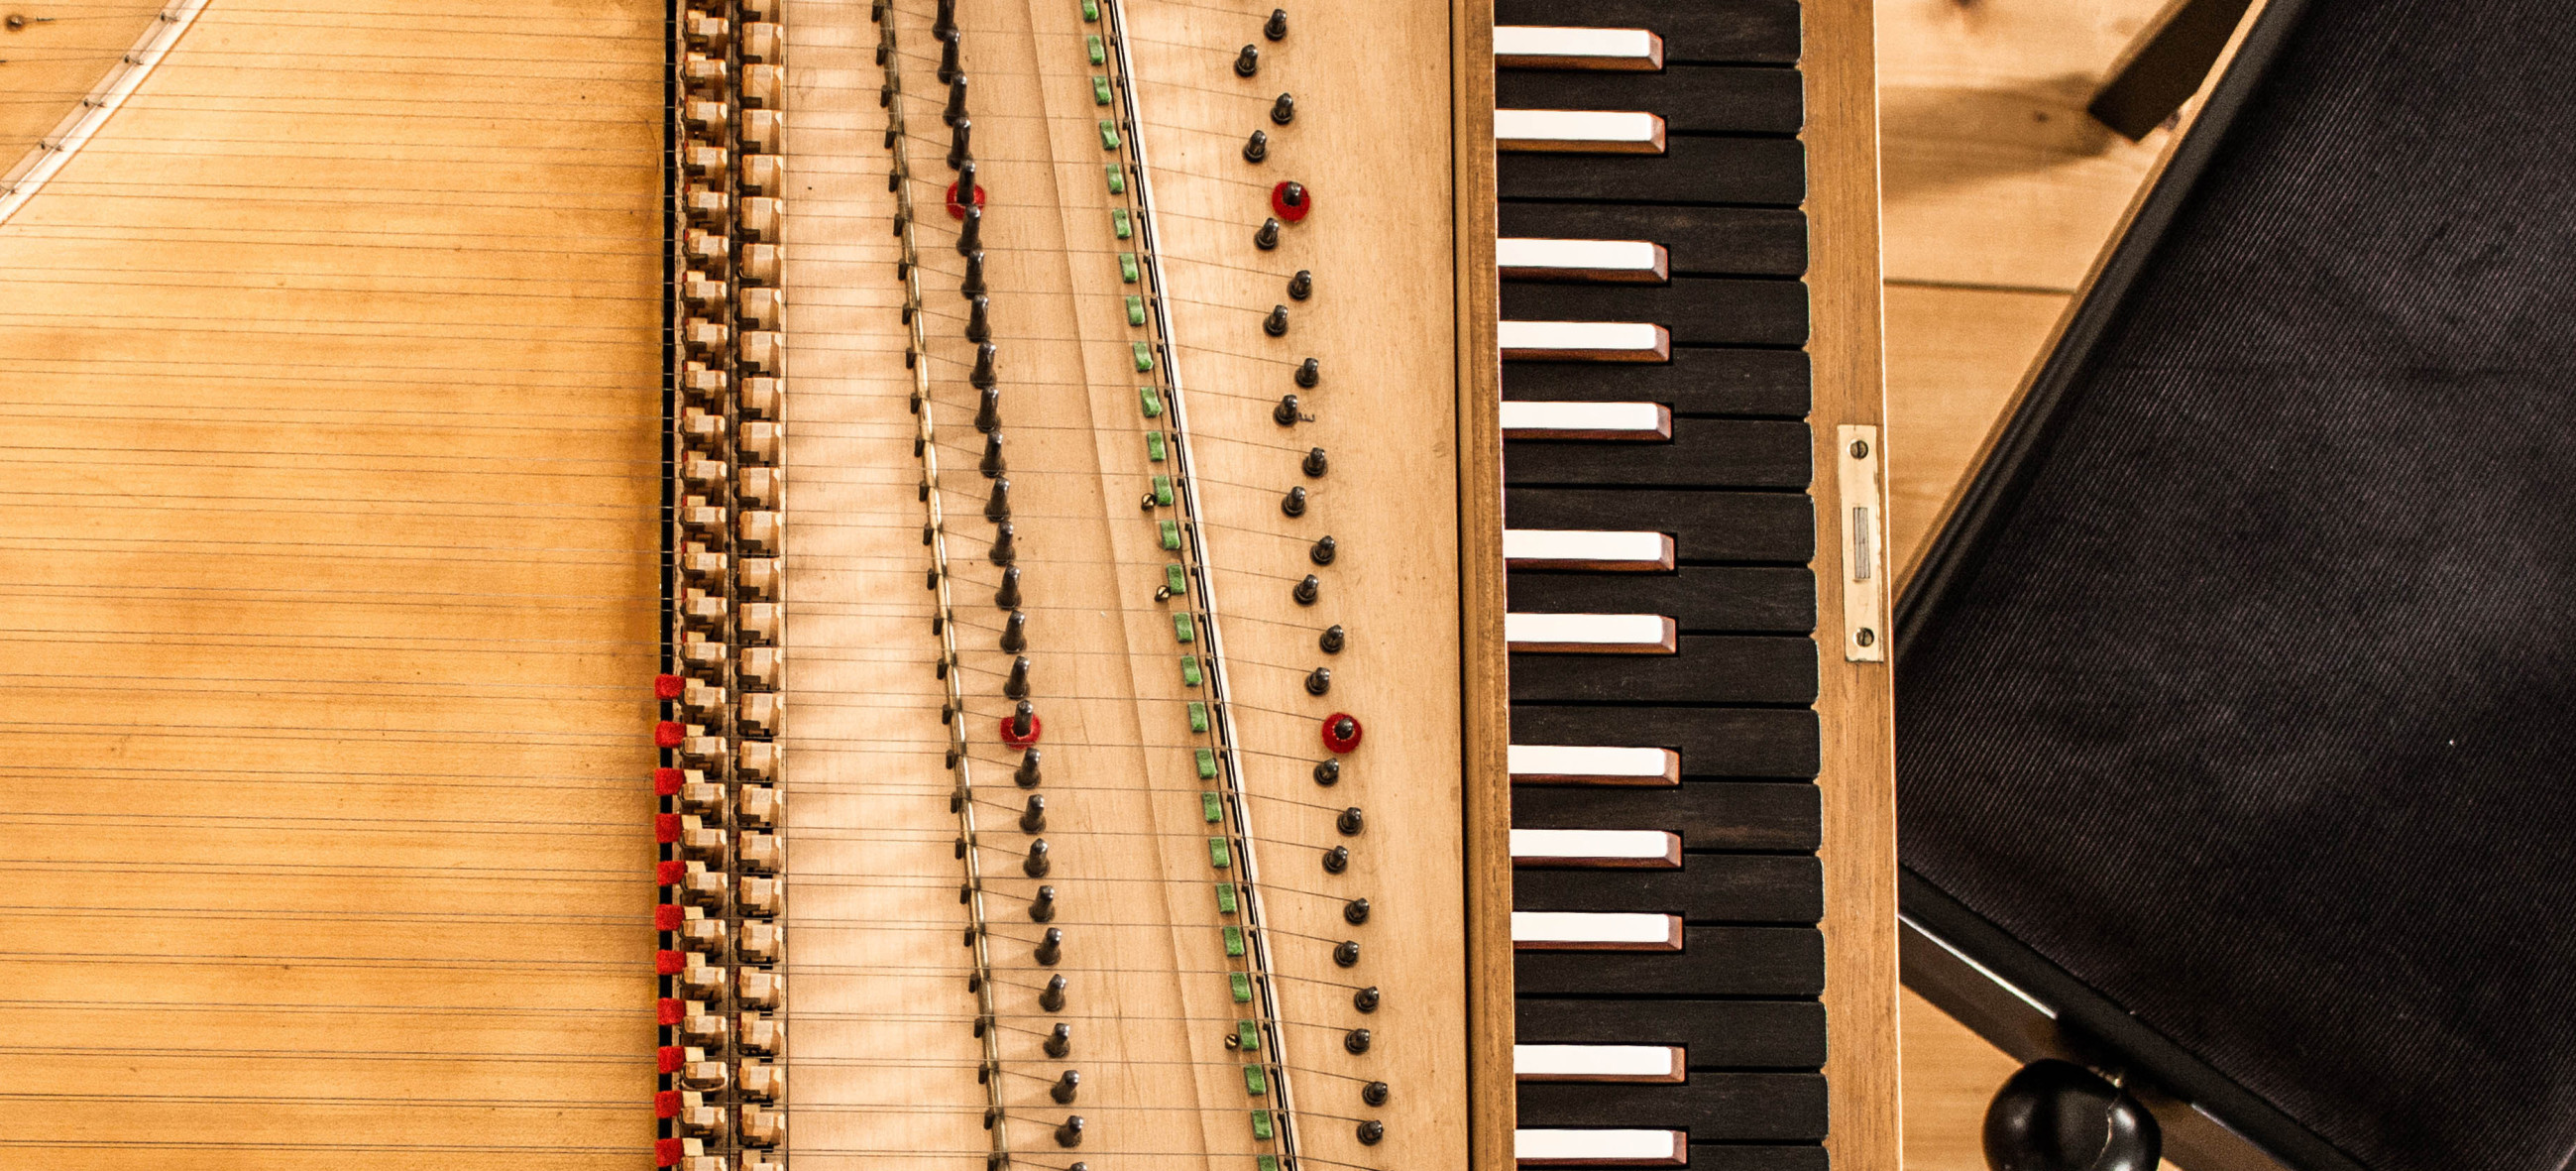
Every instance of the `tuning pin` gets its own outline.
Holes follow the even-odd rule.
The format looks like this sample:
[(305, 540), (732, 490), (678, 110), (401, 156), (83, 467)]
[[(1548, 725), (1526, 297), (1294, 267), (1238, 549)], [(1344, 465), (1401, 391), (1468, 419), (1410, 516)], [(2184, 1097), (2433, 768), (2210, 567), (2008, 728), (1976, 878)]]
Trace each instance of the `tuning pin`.
[(997, 566), (1008, 566), (1016, 560), (1015, 532), (1014, 527), (1010, 522), (1003, 522), (996, 526), (995, 540), (988, 554), (990, 562)]
[(1310, 560), (1318, 566), (1329, 565), (1334, 561), (1337, 551), (1337, 546), (1334, 538), (1328, 534), (1318, 539), (1310, 549)]
[(1348, 867), (1350, 852), (1346, 846), (1335, 846), (1322, 853), (1322, 864), (1325, 872), (1336, 874), (1341, 873)]
[(1264, 161), (1267, 151), (1267, 131), (1255, 130), (1249, 137), (1242, 151), (1243, 158), (1248, 162), (1257, 163)]
[(1329, 465), (1325, 450), (1319, 447), (1309, 449), (1301, 464), (1302, 472), (1310, 478), (1321, 478), (1327, 473)]
[(1264, 332), (1273, 337), (1284, 336), (1289, 326), (1287, 307), (1283, 304), (1276, 305), (1263, 321)]
[(1064, 1123), (1054, 1130), (1054, 1138), (1060, 1147), (1070, 1148), (1080, 1146), (1085, 1126), (1085, 1120), (1080, 1116), (1076, 1115), (1067, 1117)]
[(1287, 14), (1284, 9), (1274, 9), (1264, 27), (1265, 37), (1274, 42), (1283, 40), (1288, 31), (1288, 23)]
[(1050, 927), (1046, 929), (1041, 941), (1034, 949), (1033, 957), (1041, 966), (1055, 966), (1061, 959), (1063, 935), (1062, 930)]
[(998, 641), (999, 648), (1006, 653), (1018, 654), (1027, 646), (1026, 632), (1027, 619), (1024, 612), (1015, 610), (1006, 618), (1003, 631)]
[(1009, 500), (1009, 479), (1005, 476), (997, 476), (992, 482), (992, 490), (984, 510), (984, 514), (988, 520), (996, 523), (1007, 521), (1011, 516), (1011, 508)]
[(1374, 1013), (1381, 1004), (1381, 990), (1375, 986), (1368, 986), (1355, 991), (1353, 998), (1354, 1008), (1363, 1013)]
[(1042, 878), (1047, 876), (1051, 869), (1050, 853), (1048, 844), (1042, 837), (1032, 841), (1022, 867), (1024, 874), (1031, 878)]
[(984, 389), (980, 393), (979, 409), (974, 422), (975, 430), (982, 433), (989, 433), (999, 428), (1001, 422), (998, 414), (999, 394), (997, 387)]
[(994, 365), (997, 354), (997, 347), (991, 344), (979, 345), (976, 366), (969, 379), (971, 385), (980, 390), (990, 390), (997, 386), (998, 380)]
[(1023, 832), (1035, 834), (1043, 831), (1046, 826), (1046, 804), (1043, 795), (1031, 794), (1026, 801), (1023, 812), (1019, 820), (1019, 827)]
[(981, 343), (989, 341), (993, 335), (989, 322), (989, 296), (978, 294), (969, 299), (969, 313), (964, 335), (970, 341)]
[(1354, 836), (1362, 832), (1364, 825), (1363, 811), (1358, 807), (1348, 807), (1337, 816), (1336, 827), (1343, 836)]
[(1324, 629), (1319, 638), (1319, 648), (1327, 654), (1338, 654), (1344, 647), (1346, 640), (1346, 634), (1342, 625), (1336, 624)]
[(986, 294), (989, 290), (985, 274), (985, 251), (977, 250), (966, 255), (964, 274), (960, 286), (961, 295), (969, 297)]
[(1055, 915), (1055, 888), (1050, 885), (1040, 885), (1028, 909), (1030, 920), (1039, 923), (1051, 922)]
[(1292, 393), (1284, 395), (1273, 411), (1274, 421), (1282, 426), (1292, 426), (1301, 419), (1301, 405), (1298, 396)]
[(1329, 668), (1318, 666), (1305, 678), (1305, 689), (1312, 695), (1321, 696), (1329, 692), (1331, 684), (1331, 674)]
[(998, 429), (986, 433), (984, 451), (979, 464), (980, 471), (986, 478), (996, 478), (1008, 469), (1003, 453), (1004, 433)]
[(1274, 197), (1279, 208), (1292, 222), (1305, 218), (1308, 193), (1301, 183), (1292, 180), (1279, 184)]
[(1006, 567), (1002, 575), (1000, 585), (995, 596), (995, 604), (999, 609), (1014, 610), (1021, 604), (1020, 573), (1017, 567)]
[(1363, 1102), (1372, 1107), (1384, 1105), (1389, 1095), (1389, 1087), (1384, 1081), (1373, 1081), (1363, 1087), (1361, 1093)]
[(932, 35), (934, 39), (945, 39), (958, 30), (955, 21), (956, 0), (938, 0), (934, 22), (932, 26)]
[(1077, 1089), (1080, 1083), (1080, 1076), (1077, 1071), (1068, 1069), (1064, 1071), (1056, 1082), (1049, 1089), (1051, 1099), (1058, 1104), (1070, 1104), (1075, 1100)]
[(1313, 605), (1319, 596), (1320, 582), (1315, 575), (1307, 574), (1292, 589), (1292, 597), (1299, 605)]
[[(952, 143), (945, 161), (952, 171), (960, 169), (971, 157), (972, 119), (967, 117), (961, 117), (952, 125)], [(973, 206), (970, 198), (961, 198), (960, 205), (971, 210)], [(961, 191), (961, 196), (968, 196), (967, 192)]]
[(1333, 957), (1336, 964), (1341, 967), (1352, 967), (1358, 962), (1360, 955), (1360, 944), (1354, 940), (1346, 940), (1335, 946)]
[[(956, 247), (957, 252), (962, 256), (981, 250), (980, 227), (983, 217), (982, 209), (966, 205), (963, 214), (963, 219)], [(961, 122), (961, 131), (965, 125)]]
[[(1036, 732), (1036, 719), (1033, 706), (1030, 702), (1024, 700), (1016, 703), (1010, 726), (1012, 736), (1019, 738), (1033, 737)], [(1033, 873), (1032, 877), (1040, 876)]]
[(1288, 294), (1292, 299), (1302, 301), (1311, 297), (1313, 286), (1313, 278), (1310, 270), (1299, 270), (1291, 278), (1287, 287)]
[(1248, 78), (1256, 76), (1259, 66), (1259, 50), (1254, 44), (1246, 44), (1241, 49), (1234, 63), (1234, 70), (1238, 76)]
[(1327, 759), (1317, 763), (1313, 770), (1314, 781), (1322, 786), (1331, 786), (1337, 783), (1340, 778), (1341, 765), (1339, 759)]
[(951, 28), (947, 35), (935, 38), (942, 42), (941, 61), (936, 74), (942, 85), (950, 82), (961, 72), (960, 51), (962, 36), (958, 30)]
[(1047, 1038), (1042, 1044), (1043, 1050), (1049, 1057), (1060, 1059), (1068, 1055), (1070, 1047), (1070, 1026), (1066, 1022), (1054, 1025)]
[[(1065, 1005), (1067, 981), (1063, 975), (1057, 975), (1050, 978), (1039, 998), (1040, 1007), (1049, 1012), (1061, 1011)], [(1051, 1052), (1050, 1056), (1062, 1056)]]
[(1365, 1054), (1369, 1049), (1373, 1039), (1370, 1030), (1363, 1027), (1349, 1030), (1345, 1036), (1344, 1042), (1346, 1050), (1354, 1055)]
[(1294, 376), (1297, 386), (1306, 389), (1312, 389), (1317, 386), (1320, 380), (1319, 364), (1317, 359), (1310, 357), (1303, 361)]
[(1307, 508), (1307, 492), (1301, 485), (1288, 490), (1281, 503), (1281, 509), (1284, 514), (1291, 517), (1302, 516)]
[(1384, 1134), (1384, 1127), (1381, 1121), (1371, 1119), (1360, 1122), (1355, 1130), (1358, 1138), (1363, 1145), (1375, 1145), (1382, 1141)]
[[(966, 115), (967, 107), (966, 101), (968, 77), (961, 72), (950, 78), (947, 104), (943, 113), (943, 121), (951, 126)], [(961, 203), (972, 189), (961, 184), (960, 191)], [(939, 32), (934, 32), (934, 38), (941, 36)]]
[(1284, 92), (1279, 95), (1270, 111), (1270, 119), (1276, 124), (1284, 126), (1292, 122), (1295, 115), (1295, 107), (1292, 95)]
[(1350, 900), (1345, 906), (1343, 914), (1347, 922), (1353, 925), (1365, 924), (1370, 916), (1371, 906), (1369, 900), (1363, 897)]
[(1005, 696), (1014, 699), (1025, 699), (1030, 692), (1029, 675), (1031, 663), (1027, 656), (1014, 657), (1013, 663), (1003, 689)]
[(1275, 249), (1279, 243), (1281, 228), (1280, 221), (1275, 218), (1267, 218), (1262, 226), (1257, 230), (1254, 240), (1257, 248), (1264, 250)]

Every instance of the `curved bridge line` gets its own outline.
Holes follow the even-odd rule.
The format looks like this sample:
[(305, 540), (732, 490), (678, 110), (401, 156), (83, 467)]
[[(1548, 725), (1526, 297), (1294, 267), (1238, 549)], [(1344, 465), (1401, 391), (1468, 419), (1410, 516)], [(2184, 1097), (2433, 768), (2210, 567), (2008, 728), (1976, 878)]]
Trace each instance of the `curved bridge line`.
[(0, 179), (0, 224), (5, 224), (108, 122), (192, 25), (210, 0), (174, 0), (82, 102)]

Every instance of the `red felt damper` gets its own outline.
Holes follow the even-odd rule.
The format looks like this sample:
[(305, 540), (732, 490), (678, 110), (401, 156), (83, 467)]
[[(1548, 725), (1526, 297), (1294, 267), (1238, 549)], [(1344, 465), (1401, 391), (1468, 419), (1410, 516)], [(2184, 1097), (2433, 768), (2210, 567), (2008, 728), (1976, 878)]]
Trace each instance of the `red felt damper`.
[(681, 676), (670, 674), (662, 674), (655, 677), (654, 686), (654, 693), (657, 699), (663, 701), (677, 700), (683, 695), (684, 683)]
[(678, 747), (684, 738), (685, 732), (683, 725), (676, 721), (658, 721), (654, 729), (654, 743), (658, 748), (669, 749)]
[(656, 814), (654, 820), (656, 842), (663, 844), (672, 844), (679, 840), (681, 829), (681, 817), (677, 814)]
[(683, 770), (676, 768), (656, 768), (653, 775), (656, 796), (668, 797), (677, 795), (683, 780)]
[(1033, 713), (1030, 717), (1029, 734), (1025, 737), (1014, 735), (1012, 728), (1015, 716), (1003, 716), (999, 722), (999, 738), (1008, 746), (1014, 748), (1025, 748), (1039, 743), (1043, 730), (1042, 719)]
[(681, 974), (686, 966), (686, 953), (675, 950), (656, 950), (656, 969), (658, 974), (667, 976)]
[[(1271, 196), (1271, 205), (1274, 213), (1285, 222), (1294, 223), (1302, 221), (1312, 209), (1314, 198), (1311, 189), (1293, 181), (1284, 181), (1274, 186)], [(1293, 202), (1289, 199), (1292, 186), (1296, 188), (1298, 198)]]
[(683, 1140), (675, 1138), (655, 1140), (655, 1161), (657, 1167), (673, 1167), (679, 1165), (684, 1155)]
[(1338, 754), (1345, 754), (1354, 750), (1361, 742), (1363, 730), (1356, 718), (1345, 713), (1334, 713), (1322, 722), (1321, 739), (1327, 749)]
[(657, 1021), (662, 1027), (674, 1026), (680, 1023), (685, 1015), (684, 1003), (679, 999), (666, 997), (657, 1000)]
[[(948, 212), (954, 219), (963, 220), (965, 210), (958, 198), (958, 184), (953, 181), (946, 189), (946, 205)], [(987, 200), (987, 189), (978, 183), (974, 191), (974, 204), (978, 207), (985, 207)]]
[(678, 1046), (662, 1046), (657, 1048), (657, 1067), (659, 1072), (666, 1074), (678, 1072), (683, 1064), (683, 1049)]
[(665, 904), (656, 907), (654, 918), (657, 930), (667, 932), (679, 930), (683, 919), (683, 908), (677, 905)]
[(655, 1096), (655, 1112), (657, 1118), (675, 1118), (681, 1109), (681, 1092), (672, 1090), (658, 1091)]
[(658, 861), (656, 867), (657, 885), (664, 887), (676, 886), (681, 882), (685, 873), (684, 862), (677, 860)]

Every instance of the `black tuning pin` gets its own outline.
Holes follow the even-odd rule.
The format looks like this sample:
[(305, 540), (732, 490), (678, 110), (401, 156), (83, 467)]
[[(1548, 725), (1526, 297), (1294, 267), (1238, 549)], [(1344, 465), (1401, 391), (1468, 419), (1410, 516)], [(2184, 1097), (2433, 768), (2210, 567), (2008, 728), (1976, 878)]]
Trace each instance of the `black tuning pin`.
[(986, 433), (984, 451), (979, 464), (980, 471), (987, 478), (999, 477), (1008, 469), (1003, 453), (1004, 433), (998, 429)]
[(1363, 811), (1358, 807), (1348, 807), (1337, 816), (1336, 829), (1345, 836), (1355, 836), (1362, 832), (1364, 825)]
[[(964, 163), (971, 159), (971, 146), (972, 124), (971, 118), (961, 116), (952, 126), (952, 143), (946, 159), (947, 166), (953, 171), (961, 169)], [(960, 189), (960, 205), (972, 212), (971, 192)]]
[(975, 430), (982, 433), (991, 433), (1001, 425), (998, 411), (999, 391), (996, 387), (981, 390), (978, 410), (974, 423)]
[(1276, 124), (1284, 126), (1290, 124), (1295, 116), (1295, 104), (1291, 94), (1283, 92), (1279, 95), (1270, 111), (1270, 119)]
[(1254, 240), (1257, 248), (1264, 250), (1276, 249), (1280, 239), (1281, 223), (1277, 218), (1267, 218), (1262, 226), (1257, 230)]
[(977, 162), (969, 155), (957, 169), (957, 179), (954, 185), (954, 198), (950, 201), (960, 209), (977, 205), (973, 197), (976, 190)]
[(1346, 968), (1355, 966), (1360, 957), (1360, 944), (1355, 940), (1346, 940), (1335, 946), (1333, 958), (1337, 966)]
[(1350, 852), (1346, 846), (1335, 846), (1322, 853), (1322, 866), (1327, 873), (1338, 874), (1343, 872), (1349, 864)]
[(1082, 1140), (1086, 1121), (1079, 1115), (1067, 1117), (1064, 1123), (1054, 1130), (1054, 1138), (1060, 1147), (1071, 1148), (1079, 1146)]
[(979, 294), (969, 298), (969, 313), (964, 332), (966, 339), (980, 344), (992, 340), (992, 331), (989, 321), (989, 296)]
[(1301, 419), (1301, 404), (1297, 395), (1293, 394), (1284, 395), (1273, 411), (1274, 421), (1282, 426), (1292, 426)]
[(1373, 1081), (1363, 1087), (1361, 1093), (1364, 1104), (1374, 1107), (1383, 1105), (1389, 1097), (1389, 1087), (1384, 1081)]
[(1257, 74), (1259, 66), (1259, 50), (1254, 44), (1246, 44), (1241, 49), (1234, 63), (1234, 71), (1241, 77), (1250, 78)]
[(1331, 673), (1329, 668), (1318, 666), (1305, 678), (1305, 689), (1312, 695), (1322, 696), (1329, 692), (1331, 685)]
[(1032, 922), (1043, 923), (1050, 922), (1055, 916), (1056, 910), (1055, 903), (1056, 899), (1055, 888), (1051, 885), (1040, 885), (1027, 910)]
[(951, 81), (961, 73), (960, 51), (962, 39), (960, 32), (952, 27), (945, 36), (935, 37), (942, 43), (941, 60), (936, 75), (943, 85)]
[(1288, 490), (1281, 503), (1281, 512), (1290, 517), (1303, 516), (1307, 507), (1307, 492), (1301, 485)]
[(987, 557), (995, 566), (1008, 566), (1016, 560), (1015, 527), (1007, 521), (996, 525), (996, 536)]
[(1384, 1134), (1384, 1127), (1381, 1121), (1371, 1119), (1360, 1122), (1355, 1130), (1358, 1138), (1363, 1145), (1375, 1145), (1383, 1140)]
[(1054, 966), (1060, 961), (1062, 954), (1063, 933), (1060, 929), (1051, 927), (1046, 929), (1041, 941), (1034, 949), (1033, 957), (1041, 966)]
[[(1042, 1009), (1049, 1012), (1057, 1012), (1062, 1010), (1066, 1002), (1066, 993), (1067, 981), (1063, 975), (1052, 976), (1038, 998)], [(1061, 1056), (1052, 1052), (1050, 1056)]]
[(1264, 332), (1273, 337), (1283, 336), (1288, 330), (1289, 321), (1286, 305), (1276, 305), (1263, 321)]
[(1022, 867), (1024, 874), (1031, 878), (1044, 878), (1051, 872), (1050, 849), (1048, 843), (1042, 838), (1032, 840)]
[(1304, 208), (1307, 202), (1307, 193), (1302, 184), (1295, 181), (1289, 181), (1280, 185), (1277, 197), (1280, 204), (1289, 209), (1293, 218), (1301, 218), (1304, 213), (1298, 210)]
[(1338, 654), (1344, 647), (1347, 635), (1343, 626), (1336, 624), (1325, 629), (1319, 637), (1319, 648), (1327, 654)]
[(1266, 159), (1267, 147), (1267, 131), (1255, 130), (1249, 137), (1242, 151), (1242, 155), (1247, 162), (1260, 163)]
[(1032, 747), (1024, 750), (1023, 758), (1014, 771), (1013, 778), (1016, 785), (1024, 789), (1036, 787), (1042, 780), (1041, 773), (1042, 761), (1041, 752), (1038, 748)]
[(1353, 998), (1354, 1008), (1363, 1013), (1374, 1013), (1381, 1004), (1381, 990), (1375, 986), (1368, 986), (1355, 991)]
[(980, 226), (983, 219), (982, 209), (969, 206), (965, 208), (956, 249), (961, 256), (971, 254), (982, 249), (980, 238)]
[(1026, 632), (1027, 619), (1024, 612), (1015, 610), (1006, 618), (1003, 632), (999, 639), (999, 649), (1007, 653), (1018, 654), (1027, 646)]
[(1000, 585), (995, 596), (995, 603), (998, 609), (1015, 610), (1020, 606), (1022, 599), (1020, 584), (1020, 573), (1017, 567), (1006, 567), (1002, 575)]
[(1300, 605), (1312, 605), (1318, 600), (1320, 588), (1320, 581), (1314, 574), (1307, 574), (1292, 589), (1292, 599)]
[(1050, 1098), (1057, 1104), (1069, 1104), (1074, 1101), (1081, 1078), (1077, 1071), (1068, 1069), (1063, 1072), (1059, 1078), (1049, 1089)]
[(1310, 270), (1299, 270), (1291, 278), (1287, 287), (1288, 294), (1292, 299), (1302, 301), (1308, 299), (1313, 293), (1313, 278)]
[(986, 294), (989, 290), (985, 274), (985, 252), (980, 250), (966, 254), (965, 269), (960, 288), (961, 295), (971, 297)]
[(1325, 450), (1319, 447), (1311, 448), (1301, 463), (1302, 472), (1310, 478), (1321, 478), (1328, 472), (1329, 464)]
[(976, 366), (969, 379), (971, 385), (980, 390), (989, 390), (997, 387), (998, 381), (994, 363), (997, 356), (997, 347), (990, 344), (979, 345)]
[(1366, 923), (1371, 913), (1371, 903), (1364, 897), (1351, 900), (1344, 907), (1344, 915), (1346, 922), (1356, 926)]
[[(1012, 736), (1022, 738), (1034, 737), (1036, 731), (1036, 719), (1033, 706), (1030, 702), (1023, 700), (1016, 704), (1010, 722)], [(1032, 877), (1040, 876), (1033, 873)]]
[(1274, 9), (1263, 28), (1265, 37), (1274, 42), (1283, 40), (1288, 33), (1288, 17), (1284, 9)]
[(1297, 386), (1310, 390), (1317, 386), (1320, 380), (1319, 361), (1310, 357), (1303, 361), (1294, 376)]
[[(961, 71), (950, 79), (947, 103), (943, 115), (944, 124), (953, 126), (957, 121), (966, 116), (967, 106), (966, 100), (968, 79)], [(962, 202), (971, 188), (961, 185), (959, 190)], [(941, 35), (934, 31), (934, 37)]]
[(1346, 1033), (1344, 1041), (1346, 1050), (1354, 1055), (1365, 1054), (1371, 1046), (1373, 1038), (1369, 1029), (1363, 1027), (1351, 1029)]
[(1019, 827), (1024, 832), (1033, 834), (1041, 832), (1045, 829), (1047, 820), (1045, 799), (1042, 795), (1032, 794), (1026, 800), (1023, 812), (1019, 820)]
[(1030, 694), (1029, 672), (1032, 665), (1027, 656), (1016, 656), (1003, 686), (1005, 697), (1013, 699), (1024, 699)]
[(931, 36), (935, 39), (945, 39), (958, 29), (955, 20), (956, 0), (938, 0)]
[(1317, 763), (1313, 770), (1313, 777), (1317, 784), (1328, 787), (1337, 783), (1340, 778), (1341, 766), (1339, 759), (1327, 759)]
[(988, 520), (997, 523), (1009, 520), (1012, 514), (1009, 499), (1009, 479), (1005, 476), (999, 476), (992, 481), (992, 491), (985, 506), (984, 514)]
[(1336, 556), (1337, 546), (1335, 539), (1329, 534), (1318, 539), (1310, 549), (1310, 561), (1319, 566), (1332, 564)]
[(1060, 1059), (1068, 1055), (1070, 1047), (1070, 1026), (1064, 1022), (1054, 1025), (1047, 1038), (1042, 1044), (1043, 1051), (1050, 1057)]

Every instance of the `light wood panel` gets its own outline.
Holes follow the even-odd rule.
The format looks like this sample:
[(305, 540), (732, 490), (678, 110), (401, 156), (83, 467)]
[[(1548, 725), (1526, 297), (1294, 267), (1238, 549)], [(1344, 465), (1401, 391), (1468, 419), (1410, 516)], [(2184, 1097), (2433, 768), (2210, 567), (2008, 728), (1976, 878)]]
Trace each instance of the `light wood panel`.
[(4, 172), (69, 115), (156, 20), (164, 6), (151, 3), (38, 3), (16, 4), (0, 14), (0, 90), (9, 96), (0, 106), (0, 172)]
[[(0, 542), (15, 551), (0, 616), (15, 701), (1, 726), (15, 896), (0, 926), (0, 965), (15, 1035), (0, 1091), (20, 1105), (5, 1161), (69, 1168), (429, 1168), (476, 1160), (545, 1168), (630, 1167), (650, 1155), (652, 1052), (650, 721), (658, 570), (659, 8), (552, 4), (327, 7), (284, 1), (209, 13), (131, 105), (0, 234), (0, 324), (13, 418)], [(559, 35), (576, 29), (589, 50), (568, 58)]]

